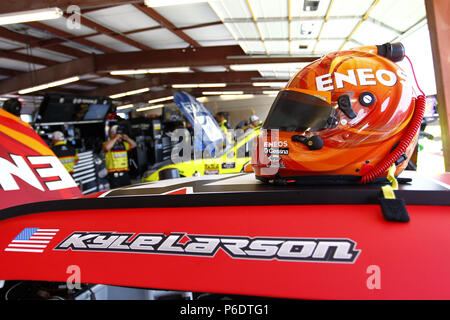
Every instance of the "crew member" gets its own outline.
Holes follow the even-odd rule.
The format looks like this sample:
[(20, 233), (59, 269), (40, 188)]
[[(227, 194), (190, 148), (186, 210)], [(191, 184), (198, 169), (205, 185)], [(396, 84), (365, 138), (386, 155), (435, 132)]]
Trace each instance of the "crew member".
[(247, 124), (249, 124), (247, 119), (241, 121), (236, 125), (235, 129), (237, 129), (235, 130), (242, 129), (247, 126), (249, 125)]
[(67, 144), (64, 134), (60, 131), (56, 131), (52, 133), (52, 141), (53, 145), (52, 150), (59, 159), (67, 171), (71, 174), (73, 174), (75, 165), (79, 159), (76, 150), (72, 147)]
[(230, 144), (233, 142), (232, 133), (228, 131), (231, 129), (226, 118), (226, 114), (223, 112), (218, 112), (217, 114), (216, 112), (215, 118), (223, 132), (224, 136), (226, 140), (224, 140), (223, 145), (225, 147), (227, 143)]
[(225, 137), (228, 133), (228, 129), (229, 131), (230, 127), (226, 118), (224, 112), (218, 112), (217, 114), (216, 112), (215, 118), (223, 132), (224, 132)]
[(250, 117), (249, 124), (242, 129), (245, 131), (249, 129), (256, 130), (261, 128), (262, 126), (262, 122), (257, 115), (253, 115)]
[(105, 153), (105, 159), (108, 172), (108, 178), (111, 188), (117, 188), (131, 184), (129, 173), (128, 160), (128, 151), (136, 147), (136, 142), (123, 133), (123, 129), (117, 125), (113, 125), (110, 129), (109, 134), (110, 139), (103, 144), (103, 150)]

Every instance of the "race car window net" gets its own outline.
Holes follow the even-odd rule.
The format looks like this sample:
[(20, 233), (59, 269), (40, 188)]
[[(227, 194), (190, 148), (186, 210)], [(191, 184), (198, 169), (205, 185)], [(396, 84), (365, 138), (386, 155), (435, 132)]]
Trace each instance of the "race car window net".
[(288, 131), (292, 132), (303, 131), (317, 131), (329, 128), (335, 124), (338, 117), (337, 111), (329, 104), (325, 101), (317, 97), (300, 92), (288, 90), (284, 90), (279, 92), (270, 110), (264, 125), (264, 129), (278, 129), (282, 131)]

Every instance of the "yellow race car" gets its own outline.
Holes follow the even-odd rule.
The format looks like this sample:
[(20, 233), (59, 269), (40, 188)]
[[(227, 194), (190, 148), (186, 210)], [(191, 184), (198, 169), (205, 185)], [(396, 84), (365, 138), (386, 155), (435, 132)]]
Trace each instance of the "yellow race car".
[(244, 172), (244, 167), (249, 164), (251, 159), (252, 145), (254, 138), (260, 134), (260, 127), (253, 130), (249, 130), (243, 135), (237, 139), (233, 146), (226, 149), (220, 154), (215, 157), (210, 158), (196, 159), (176, 164), (169, 160), (159, 163), (150, 168), (144, 175), (142, 182), (156, 181), (169, 178), (184, 177), (198, 176), (218, 174), (226, 174)]

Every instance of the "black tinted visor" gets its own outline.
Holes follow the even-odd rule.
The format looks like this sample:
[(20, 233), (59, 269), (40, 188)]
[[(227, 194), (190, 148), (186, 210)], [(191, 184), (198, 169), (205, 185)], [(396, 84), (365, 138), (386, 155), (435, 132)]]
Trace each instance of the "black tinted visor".
[(279, 92), (270, 110), (263, 127), (266, 129), (278, 129), (282, 131), (318, 131), (332, 127), (337, 117), (337, 112), (330, 104), (323, 100), (314, 96), (296, 91), (284, 90)]

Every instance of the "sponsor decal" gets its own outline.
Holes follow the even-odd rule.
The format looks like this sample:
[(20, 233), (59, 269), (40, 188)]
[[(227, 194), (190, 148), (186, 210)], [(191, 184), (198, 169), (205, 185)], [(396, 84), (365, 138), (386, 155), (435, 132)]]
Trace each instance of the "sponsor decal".
[(285, 168), (285, 166), (284, 162), (272, 162), (266, 165), (268, 166), (266, 167), (271, 168), (283, 168), (281, 169)]
[[(98, 103), (98, 99), (89, 98), (81, 97), (80, 97), (73, 98), (73, 104), (96, 104)], [(64, 98), (61, 98), (60, 101), (62, 103), (64, 103)], [(108, 103), (106, 102), (108, 101), (104, 100), (104, 104)]]
[(398, 81), (398, 76), (401, 80), (400, 83), (404, 83), (407, 79), (407, 75), (402, 70), (398, 70), (397, 74), (389, 70), (381, 69), (375, 71), (372, 69), (368, 68), (366, 69), (351, 69), (347, 70), (347, 74), (337, 72), (321, 75), (316, 77), (316, 86), (318, 91), (327, 91), (344, 88), (344, 82), (354, 86), (370, 86), (379, 84), (389, 87), (394, 86)]
[[(57, 157), (53, 156), (25, 156), (10, 154), (10, 159), (0, 157), (0, 187), (5, 191), (21, 190), (16, 181), (15, 176), (35, 188), (44, 192), (48, 190), (51, 191), (59, 190), (69, 188), (77, 187), (75, 182)], [(42, 179), (52, 178), (52, 181), (46, 181), (42, 183)]]
[(169, 235), (162, 234), (101, 232), (87, 232), (75, 231), (53, 249), (60, 251), (112, 252), (162, 254), (207, 257), (214, 257), (219, 250), (234, 259), (280, 260), (306, 262), (349, 263), (354, 263), (362, 250), (355, 249), (357, 243), (349, 239), (321, 238), (291, 238), (255, 237), (204, 235), (190, 235), (183, 233), (173, 233)]
[(205, 170), (204, 173), (204, 175), (217, 175), (219, 174), (219, 170)]
[(222, 165), (222, 169), (232, 169), (236, 168), (236, 163), (232, 162), (234, 163), (223, 163)]
[(42, 253), (59, 230), (60, 229), (46, 229), (34, 227), (35, 228), (26, 228), (21, 231), (8, 245), (8, 247), (4, 249), (4, 251), (17, 252), (21, 252)]
[(281, 156), (273, 154), (269, 156), (268, 159), (271, 162), (279, 162), (281, 160)]
[(205, 164), (205, 170), (219, 170), (219, 164)]
[(274, 141), (270, 142), (268, 141), (264, 141), (264, 148), (281, 148), (289, 146), (287, 141)]
[(289, 148), (264, 148), (264, 154), (275, 155), (289, 155)]

